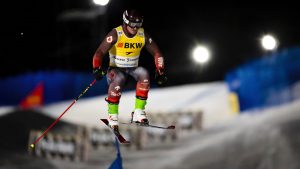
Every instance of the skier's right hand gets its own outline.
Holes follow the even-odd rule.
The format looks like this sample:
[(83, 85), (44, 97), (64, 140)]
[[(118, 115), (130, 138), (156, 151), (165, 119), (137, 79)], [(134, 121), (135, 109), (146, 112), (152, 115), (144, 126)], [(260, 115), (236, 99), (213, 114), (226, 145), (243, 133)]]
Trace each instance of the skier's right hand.
[(103, 68), (99, 67), (97, 68), (93, 68), (93, 74), (96, 80), (101, 80), (105, 74), (105, 72), (101, 69)]

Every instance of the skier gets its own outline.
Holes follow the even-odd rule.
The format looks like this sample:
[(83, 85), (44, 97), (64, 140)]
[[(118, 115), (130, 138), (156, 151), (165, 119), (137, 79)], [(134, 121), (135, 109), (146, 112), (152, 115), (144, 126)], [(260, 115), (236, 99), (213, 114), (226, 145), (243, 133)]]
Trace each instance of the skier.
[(143, 67), (139, 66), (139, 56), (144, 46), (147, 50), (154, 58), (154, 62), (156, 67), (155, 78), (158, 84), (160, 85), (164, 84), (167, 80), (165, 73), (164, 57), (157, 45), (151, 37), (142, 27), (143, 21), (143, 17), (139, 11), (135, 9), (128, 9), (123, 12), (123, 24), (111, 30), (106, 36), (97, 49), (93, 57), (93, 73), (96, 79), (99, 80), (103, 78), (102, 60), (107, 51), (109, 54), (109, 67), (107, 71), (107, 79), (109, 87), (108, 90), (108, 95), (105, 99), (108, 103), (108, 117), (109, 125), (113, 130), (118, 130), (118, 107), (123, 87), (128, 75), (132, 76), (137, 81), (136, 90), (135, 107), (132, 113), (133, 113), (132, 121), (138, 123), (145, 124), (149, 124), (145, 111), (145, 107), (150, 86), (150, 80), (148, 71)]

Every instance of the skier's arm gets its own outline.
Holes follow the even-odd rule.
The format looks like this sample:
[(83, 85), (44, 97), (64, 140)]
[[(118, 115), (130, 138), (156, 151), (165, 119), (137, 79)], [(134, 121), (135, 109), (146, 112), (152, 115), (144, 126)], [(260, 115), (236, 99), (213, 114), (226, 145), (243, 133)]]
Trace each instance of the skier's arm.
[(105, 38), (101, 43), (94, 54), (93, 59), (93, 68), (100, 68), (102, 64), (102, 60), (104, 56), (109, 50), (117, 41), (117, 33), (115, 29), (113, 29), (107, 34)]
[(164, 70), (165, 66), (164, 62), (164, 58), (158, 46), (153, 40), (147, 32), (145, 32), (145, 46), (148, 52), (154, 57), (156, 68), (158, 72), (160, 75), (164, 74)]
[(102, 63), (102, 60), (104, 56), (115, 43), (116, 43), (117, 39), (117, 33), (115, 29), (114, 29), (108, 33), (105, 38), (101, 43), (97, 49), (93, 57), (93, 73), (95, 77), (96, 80), (101, 80), (105, 74), (105, 73), (101, 67)]
[(163, 85), (167, 82), (167, 78), (165, 72), (165, 67), (164, 58), (161, 52), (158, 47), (158, 46), (153, 40), (148, 33), (145, 32), (145, 46), (146, 48), (152, 56), (154, 56), (155, 63), (156, 67), (155, 79), (156, 79), (158, 85)]

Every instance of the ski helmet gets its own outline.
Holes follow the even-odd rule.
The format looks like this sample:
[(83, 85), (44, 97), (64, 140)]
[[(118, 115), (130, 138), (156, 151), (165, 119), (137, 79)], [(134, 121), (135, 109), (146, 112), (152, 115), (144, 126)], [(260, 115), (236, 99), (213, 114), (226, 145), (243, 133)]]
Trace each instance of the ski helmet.
[(134, 9), (128, 9), (123, 12), (123, 20), (125, 24), (133, 28), (136, 27), (141, 27), (143, 22), (143, 17), (140, 12)]

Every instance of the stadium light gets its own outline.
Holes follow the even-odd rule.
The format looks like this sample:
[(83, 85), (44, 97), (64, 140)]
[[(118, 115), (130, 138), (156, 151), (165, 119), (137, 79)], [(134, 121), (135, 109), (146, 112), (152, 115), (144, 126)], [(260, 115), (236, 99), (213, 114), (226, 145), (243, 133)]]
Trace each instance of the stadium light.
[(274, 36), (267, 34), (269, 35), (264, 35), (261, 40), (262, 47), (266, 50), (270, 51), (271, 50), (275, 50), (277, 48), (278, 44), (278, 43)]
[(210, 52), (207, 47), (203, 46), (197, 46), (193, 51), (193, 59), (198, 63), (202, 64), (208, 62), (210, 59)]
[(109, 0), (93, 0), (93, 1), (96, 5), (105, 6), (109, 3)]

